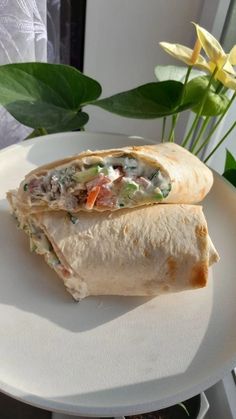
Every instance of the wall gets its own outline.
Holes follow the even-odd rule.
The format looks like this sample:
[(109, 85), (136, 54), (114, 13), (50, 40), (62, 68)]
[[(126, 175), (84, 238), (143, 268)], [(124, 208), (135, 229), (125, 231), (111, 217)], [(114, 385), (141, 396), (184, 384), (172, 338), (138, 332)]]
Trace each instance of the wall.
[[(84, 73), (98, 80), (103, 85), (103, 97), (126, 90), (151, 81), (155, 81), (154, 68), (157, 64), (177, 64), (179, 63), (162, 51), (158, 44), (159, 41), (178, 42), (192, 47), (194, 43), (194, 30), (191, 21), (199, 22), (204, 0), (150, 0), (146, 1), (140, 0), (87, 0)], [(85, 129), (95, 131), (116, 132), (142, 136), (159, 140), (161, 133), (161, 125), (160, 120), (138, 120), (122, 118), (99, 109), (90, 107), (89, 112), (91, 119)], [(179, 139), (183, 134), (183, 130), (180, 126), (179, 133)]]

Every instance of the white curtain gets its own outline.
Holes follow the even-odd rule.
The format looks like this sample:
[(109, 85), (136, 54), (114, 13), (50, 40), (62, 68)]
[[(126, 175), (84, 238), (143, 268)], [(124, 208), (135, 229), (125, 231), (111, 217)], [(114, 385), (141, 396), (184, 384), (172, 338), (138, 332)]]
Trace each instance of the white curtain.
[[(46, 26), (47, 6), (47, 0), (0, 0), (0, 65), (15, 62), (40, 61), (47, 62), (47, 30)], [(0, 110), (0, 148), (4, 147), (17, 142), (26, 137), (31, 130), (21, 125), (15, 120), (2, 108)]]

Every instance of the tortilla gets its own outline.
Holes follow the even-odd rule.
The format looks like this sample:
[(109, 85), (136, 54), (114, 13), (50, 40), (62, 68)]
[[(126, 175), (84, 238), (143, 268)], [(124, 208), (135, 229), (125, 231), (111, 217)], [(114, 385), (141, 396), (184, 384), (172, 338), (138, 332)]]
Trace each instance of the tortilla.
[[(155, 203), (185, 203), (192, 204), (200, 202), (206, 195), (209, 191), (213, 183), (213, 176), (211, 170), (194, 155), (180, 146), (174, 143), (162, 143), (164, 144), (128, 147), (116, 149), (97, 151), (88, 151), (66, 159), (57, 161), (40, 167), (27, 174), (25, 178), (21, 183), (17, 194), (20, 206), (24, 212), (39, 212), (51, 210), (64, 210), (72, 212), (85, 211), (90, 211), (91, 207), (79, 204), (74, 208), (69, 208), (68, 204), (55, 197), (49, 202), (38, 196), (32, 198), (32, 194), (29, 190), (28, 186), (32, 181), (36, 181), (44, 177), (50, 176), (51, 172), (56, 169), (66, 169), (76, 165), (80, 168), (103, 163), (105, 158), (118, 158), (122, 156), (136, 159), (139, 163), (148, 167), (152, 170), (159, 170), (169, 182), (169, 189), (160, 199)], [(131, 208), (146, 205), (153, 204), (153, 198), (148, 197), (146, 198), (131, 199), (127, 202), (121, 206)], [(92, 209), (98, 211), (113, 210), (117, 210), (118, 207), (107, 206), (100, 207), (95, 204)], [(69, 192), (75, 200), (73, 191)]]
[[(92, 295), (152, 296), (172, 292), (197, 289), (207, 285), (209, 265), (218, 261), (219, 257), (208, 234), (207, 224), (201, 206), (189, 205), (156, 205), (134, 209), (122, 210), (115, 212), (92, 213), (81, 212), (72, 217), (64, 212), (42, 212), (28, 216), (17, 210), (17, 203), (11, 193), (8, 197), (20, 222), (20, 226), (31, 235), (31, 241), (36, 237), (36, 252), (44, 255), (45, 259), (62, 279), (66, 288), (76, 300)], [(37, 237), (43, 234), (52, 247), (39, 244)], [(32, 235), (32, 224), (35, 231)], [(52, 253), (57, 256), (52, 258)]]

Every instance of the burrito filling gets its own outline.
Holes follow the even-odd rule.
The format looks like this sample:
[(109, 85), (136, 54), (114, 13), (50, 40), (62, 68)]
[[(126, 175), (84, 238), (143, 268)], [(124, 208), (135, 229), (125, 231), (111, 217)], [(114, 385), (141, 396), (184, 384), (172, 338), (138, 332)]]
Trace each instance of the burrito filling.
[(120, 157), (108, 157), (103, 159), (99, 159), (98, 164), (89, 165), (76, 162), (73, 165), (52, 170), (45, 175), (39, 177), (35, 176), (24, 184), (24, 190), (29, 196), (32, 203), (39, 201), (43, 201), (47, 202), (49, 206), (54, 207), (55, 202), (59, 208), (73, 212), (84, 207), (87, 209), (116, 209), (124, 207), (132, 207), (138, 204), (153, 203), (160, 201), (167, 197), (171, 189), (170, 177), (160, 169), (157, 169), (133, 158), (129, 156), (122, 156)]

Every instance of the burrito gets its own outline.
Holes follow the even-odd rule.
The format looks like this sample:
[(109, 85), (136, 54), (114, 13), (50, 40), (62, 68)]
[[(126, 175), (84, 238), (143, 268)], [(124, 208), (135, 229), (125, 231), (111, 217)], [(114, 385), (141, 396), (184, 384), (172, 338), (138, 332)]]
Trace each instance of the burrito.
[(13, 193), (9, 193), (8, 197), (20, 227), (29, 235), (31, 250), (43, 256), (50, 267), (54, 269), (62, 280), (67, 290), (77, 301), (91, 295), (153, 296), (165, 293), (196, 289), (206, 286), (209, 266), (220, 259), (208, 234), (207, 224), (201, 206), (182, 204), (155, 205), (131, 209), (124, 209), (114, 212), (81, 212), (73, 215), (62, 211), (37, 213), (26, 215), (17, 206), (17, 199)]
[(88, 151), (75, 156), (40, 167), (28, 174), (20, 185), (18, 192), (18, 199), (24, 212), (41, 212), (45, 210), (63, 210), (76, 213), (82, 210), (110, 211), (127, 208), (132, 208), (157, 203), (186, 203), (191, 204), (200, 202), (204, 198), (211, 188), (213, 181), (212, 171), (190, 152), (174, 143), (164, 143), (159, 145), (136, 146), (100, 151)]

